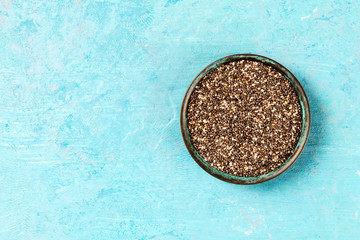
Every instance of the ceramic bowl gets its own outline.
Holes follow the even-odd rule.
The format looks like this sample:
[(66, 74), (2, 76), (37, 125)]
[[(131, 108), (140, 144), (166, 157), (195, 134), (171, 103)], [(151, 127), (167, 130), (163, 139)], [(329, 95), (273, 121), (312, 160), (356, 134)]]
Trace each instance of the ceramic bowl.
[[(210, 174), (215, 177), (224, 181), (232, 183), (245, 185), (261, 183), (277, 177), (284, 172), (298, 159), (306, 144), (310, 130), (310, 109), (307, 97), (301, 85), (294, 75), (287, 69), (276, 61), (263, 56), (251, 54), (238, 54), (232, 55), (217, 60), (206, 67), (197, 75), (190, 85), (185, 95), (182, 105), (180, 117), (181, 132), (186, 146), (190, 154), (197, 164)], [(241, 177), (228, 174), (221, 171), (213, 167), (197, 152), (192, 143), (188, 128), (187, 118), (186, 116), (188, 104), (192, 93), (199, 82), (204, 76), (221, 65), (234, 61), (238, 61), (240, 60), (248, 60), (261, 62), (274, 68), (287, 78), (294, 87), (297, 94), (298, 95), (302, 110), (302, 131), (298, 142), (293, 152), (285, 162), (278, 168), (266, 174), (253, 177)]]

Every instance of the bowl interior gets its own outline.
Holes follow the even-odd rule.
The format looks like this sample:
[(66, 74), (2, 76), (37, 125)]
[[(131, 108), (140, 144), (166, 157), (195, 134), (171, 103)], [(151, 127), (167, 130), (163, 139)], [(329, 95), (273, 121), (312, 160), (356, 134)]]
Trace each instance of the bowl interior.
[[(271, 179), (279, 175), (288, 169), (298, 158), (304, 148), (309, 135), (310, 127), (310, 110), (308, 100), (302, 87), (293, 74), (282, 65), (273, 60), (260, 55), (248, 54), (236, 54), (238, 55), (233, 55), (222, 58), (212, 63), (203, 69), (195, 78), (190, 85), (185, 95), (182, 105), (180, 117), (180, 121), (182, 134), (186, 147), (193, 158), (198, 164), (201, 167), (210, 174), (224, 181), (237, 184), (245, 184), (243, 185), (260, 183)], [(261, 62), (274, 68), (287, 78), (294, 87), (297, 94), (298, 95), (302, 110), (302, 131), (298, 142), (293, 152), (285, 162), (278, 168), (266, 174), (253, 177), (241, 177), (228, 174), (221, 171), (211, 166), (196, 150), (192, 144), (188, 127), (186, 115), (189, 101), (191, 95), (199, 81), (207, 74), (221, 65), (222, 65), (231, 61), (248, 60)]]

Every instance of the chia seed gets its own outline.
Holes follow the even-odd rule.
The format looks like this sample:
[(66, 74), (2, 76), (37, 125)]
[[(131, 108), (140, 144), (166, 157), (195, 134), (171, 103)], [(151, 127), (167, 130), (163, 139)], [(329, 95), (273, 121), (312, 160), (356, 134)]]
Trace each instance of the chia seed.
[(277, 70), (261, 62), (242, 60), (228, 63), (220, 66), (202, 78), (191, 95), (187, 110), (188, 126), (193, 146), (206, 161), (219, 170), (232, 175), (244, 177), (252, 177), (269, 173), (282, 165), (294, 151), (300, 136), (302, 123), (302, 113), (299, 99), (292, 84)]

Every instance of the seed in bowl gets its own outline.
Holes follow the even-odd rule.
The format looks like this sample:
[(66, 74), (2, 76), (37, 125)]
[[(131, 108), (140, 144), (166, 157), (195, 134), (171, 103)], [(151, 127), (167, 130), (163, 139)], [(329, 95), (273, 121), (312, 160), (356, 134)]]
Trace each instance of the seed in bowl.
[(241, 60), (228, 63), (220, 66), (209, 73), (200, 80), (191, 95), (186, 114), (188, 122), (188, 128), (193, 146), (206, 161), (219, 170), (232, 175), (244, 177), (254, 177), (268, 173), (281, 166), (293, 152), (298, 142), (301, 133), (302, 119), (302, 111), (298, 96), (292, 84), (277, 70), (261, 62), (246, 60)]

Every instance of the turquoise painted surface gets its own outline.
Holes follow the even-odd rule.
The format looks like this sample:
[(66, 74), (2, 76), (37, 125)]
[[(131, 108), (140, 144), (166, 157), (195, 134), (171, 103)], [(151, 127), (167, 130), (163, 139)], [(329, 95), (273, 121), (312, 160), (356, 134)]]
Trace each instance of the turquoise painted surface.
[[(360, 231), (360, 129), (359, 93), (360, 87), (360, 5), (358, 1), (192, 1), (188, 0), (148, 1), (30, 1), (2, 0), (0, 6), (0, 239), (290, 239), (358, 239)], [(237, 53), (254, 53), (264, 55), (280, 62), (297, 76), (308, 95), (312, 113), (312, 125), (310, 138), (302, 156), (285, 174), (269, 182), (253, 186), (238, 186), (219, 181), (201, 170), (189, 155), (181, 139), (179, 120), (181, 101), (190, 82), (203, 67), (221, 57)]]

